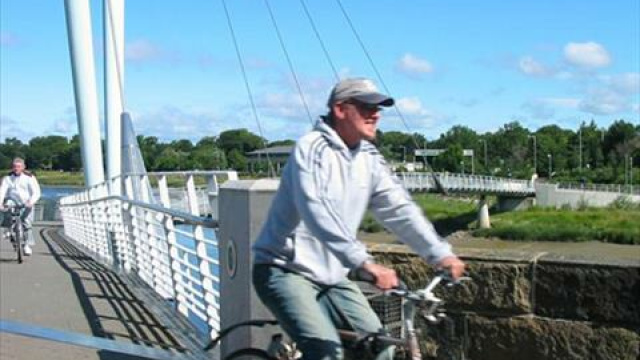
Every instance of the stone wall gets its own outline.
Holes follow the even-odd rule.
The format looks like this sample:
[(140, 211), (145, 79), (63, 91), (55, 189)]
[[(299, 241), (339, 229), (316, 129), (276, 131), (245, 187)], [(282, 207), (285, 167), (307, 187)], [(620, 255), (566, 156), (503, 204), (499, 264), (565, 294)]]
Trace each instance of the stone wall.
[[(429, 326), (420, 320), (419, 325), (422, 330), (422, 346), (428, 359), (518, 360), (559, 359), (565, 360), (582, 359), (640, 360), (640, 262), (603, 263), (586, 259), (569, 259), (552, 255), (515, 253), (461, 254), (468, 264), (472, 281), (441, 295), (446, 299), (449, 317), (438, 324)], [(401, 245), (375, 245), (370, 248), (380, 262), (393, 266), (412, 289), (424, 286), (433, 274), (431, 268)]]

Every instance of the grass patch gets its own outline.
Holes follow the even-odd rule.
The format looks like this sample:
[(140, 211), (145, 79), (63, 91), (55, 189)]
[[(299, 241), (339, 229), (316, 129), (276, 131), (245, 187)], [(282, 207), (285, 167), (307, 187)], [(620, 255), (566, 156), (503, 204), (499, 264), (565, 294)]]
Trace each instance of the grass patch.
[[(445, 236), (453, 232), (460, 230), (468, 230), (476, 220), (477, 215), (476, 204), (474, 200), (466, 198), (446, 197), (430, 194), (413, 194), (413, 199), (423, 210), (436, 229), (440, 234)], [(365, 216), (359, 230), (370, 233), (374, 233), (384, 231), (384, 227), (377, 223), (373, 216), (368, 212)]]
[[(475, 237), (495, 237), (507, 240), (524, 241), (552, 241), (567, 242), (598, 241), (622, 244), (640, 244), (640, 205), (622, 198), (615, 202), (609, 208), (593, 208), (582, 206), (575, 210), (569, 209), (538, 208), (534, 207), (527, 210), (498, 213), (491, 210), (492, 229), (476, 229), (477, 211), (478, 205), (474, 199), (441, 196), (430, 194), (413, 194), (413, 198), (433, 223), (437, 231), (444, 236), (459, 230), (470, 230)], [(362, 231), (373, 233), (383, 231), (383, 227), (378, 224), (371, 215), (367, 213), (361, 227)]]
[(84, 174), (81, 172), (69, 172), (53, 171), (39, 170), (35, 173), (37, 178), (40, 185), (49, 186), (65, 186), (84, 187)]
[(636, 209), (621, 209), (614, 206), (607, 208), (582, 208), (578, 210), (533, 208), (525, 211), (508, 212), (491, 215), (492, 229), (477, 229), (473, 231), (473, 236), (488, 237), (496, 237), (509, 240), (540, 241), (561, 241), (565, 242), (598, 241), (625, 244), (640, 244), (640, 212)]

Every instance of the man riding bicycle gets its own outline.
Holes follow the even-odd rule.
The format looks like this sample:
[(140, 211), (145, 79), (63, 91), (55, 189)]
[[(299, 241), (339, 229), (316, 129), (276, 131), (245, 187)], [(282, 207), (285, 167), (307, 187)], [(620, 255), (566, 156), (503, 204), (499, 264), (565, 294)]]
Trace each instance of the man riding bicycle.
[[(32, 247), (36, 244), (31, 229), (33, 221), (33, 207), (40, 197), (41, 193), (39, 184), (35, 176), (27, 170), (24, 159), (18, 157), (13, 160), (11, 172), (3, 178), (0, 188), (0, 211), (4, 210), (6, 201), (10, 199), (19, 204), (23, 204), (25, 207), (22, 217), (26, 232), (27, 240), (24, 246), (24, 254), (28, 256), (32, 254)], [(10, 217), (5, 215), (2, 227), (10, 227)]]
[[(428, 262), (436, 266), (450, 268), (455, 279), (464, 272), (465, 264), (453, 254), (450, 245), (440, 237), (407, 192), (391, 173), (382, 156), (373, 144), (382, 107), (393, 106), (394, 99), (378, 92), (373, 82), (367, 79), (358, 78), (340, 81), (333, 89), (328, 101), (329, 113), (318, 121), (313, 130), (298, 141), (283, 172), (279, 189), (274, 199), (265, 224), (254, 246), (253, 281), (257, 294), (278, 320), (283, 328), (297, 344), (305, 359), (342, 359), (342, 348), (337, 328), (349, 326), (362, 333), (381, 332), (382, 325), (357, 285), (346, 278), (351, 270), (363, 270), (371, 274), (378, 288), (389, 289), (398, 286), (398, 278), (394, 270), (375, 263), (363, 243), (356, 238), (358, 228), (367, 209), (384, 225)], [(393, 359), (393, 349), (387, 348), (378, 355), (377, 359)], [(337, 314), (334, 305), (341, 310)]]

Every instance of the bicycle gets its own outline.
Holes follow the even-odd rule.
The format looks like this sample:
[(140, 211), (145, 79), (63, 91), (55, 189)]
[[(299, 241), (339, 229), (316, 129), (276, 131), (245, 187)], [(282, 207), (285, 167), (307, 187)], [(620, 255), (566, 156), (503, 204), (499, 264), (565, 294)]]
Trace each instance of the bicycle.
[(20, 265), (23, 261), (24, 256), (24, 246), (26, 243), (25, 234), (25, 230), (22, 218), (23, 213), (25, 209), (24, 205), (8, 201), (5, 207), (5, 211), (10, 217), (9, 238), (17, 254), (17, 261)]
[[(428, 322), (434, 324), (446, 317), (443, 300), (434, 295), (433, 290), (442, 283), (448, 286), (457, 285), (470, 278), (465, 276), (455, 281), (448, 270), (439, 270), (425, 288), (413, 291), (406, 288), (404, 282), (396, 289), (384, 291), (379, 291), (368, 297), (370, 302), (377, 298), (393, 298), (401, 300), (402, 326), (398, 335), (392, 336), (386, 333), (358, 333), (352, 330), (340, 329), (339, 334), (346, 349), (352, 352), (352, 358), (361, 358), (365, 355), (372, 354), (380, 349), (391, 345), (404, 352), (405, 358), (413, 360), (422, 359), (417, 333), (415, 327), (415, 318), (418, 313)], [(225, 357), (224, 360), (254, 359), (271, 360), (295, 360), (301, 358), (302, 354), (296, 347), (294, 343), (287, 342), (282, 334), (275, 334), (267, 350), (252, 348), (240, 349)], [(254, 326), (261, 327), (278, 324), (277, 320), (253, 320), (236, 324), (224, 330), (204, 348), (205, 352), (215, 348), (226, 335), (240, 327), (247, 326)], [(355, 281), (366, 282), (371, 290), (372, 279), (366, 274), (354, 274)], [(341, 310), (334, 305), (339, 314)]]

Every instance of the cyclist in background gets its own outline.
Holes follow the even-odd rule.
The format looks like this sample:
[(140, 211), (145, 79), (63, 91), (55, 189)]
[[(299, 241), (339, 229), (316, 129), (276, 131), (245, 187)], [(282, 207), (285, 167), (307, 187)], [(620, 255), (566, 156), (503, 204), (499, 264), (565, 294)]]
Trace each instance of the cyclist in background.
[[(373, 144), (382, 108), (392, 106), (395, 99), (378, 92), (373, 82), (367, 79), (357, 78), (340, 81), (333, 89), (328, 101), (329, 113), (318, 121), (313, 130), (298, 141), (282, 174), (280, 186), (272, 204), (264, 226), (254, 246), (253, 284), (259, 297), (274, 315), (288, 334), (297, 344), (305, 359), (342, 359), (342, 348), (337, 329), (346, 326), (344, 317), (356, 331), (366, 333), (381, 332), (381, 323), (356, 284), (346, 278), (350, 270), (362, 269), (371, 274), (378, 288), (389, 289), (398, 286), (396, 271), (374, 262), (363, 243), (356, 238), (358, 228), (367, 209), (388, 229), (392, 231), (430, 264), (450, 268), (455, 279), (464, 273), (465, 264), (454, 255), (449, 244), (440, 237), (407, 192), (391, 173), (383, 157)], [(392, 359), (394, 350), (388, 347), (378, 355), (377, 359)], [(341, 309), (343, 315), (336, 314), (333, 305)]]
[[(32, 233), (33, 213), (33, 207), (40, 197), (41, 193), (39, 184), (35, 176), (27, 170), (24, 159), (17, 157), (12, 162), (12, 168), (10, 173), (4, 177), (0, 186), (0, 210), (4, 210), (5, 201), (9, 199), (25, 206), (25, 210), (22, 216), (23, 223), (26, 231), (26, 242), (24, 246), (24, 254), (28, 256), (32, 254), (32, 247), (36, 244)], [(6, 215), (2, 227), (8, 227), (7, 221), (10, 218)]]

